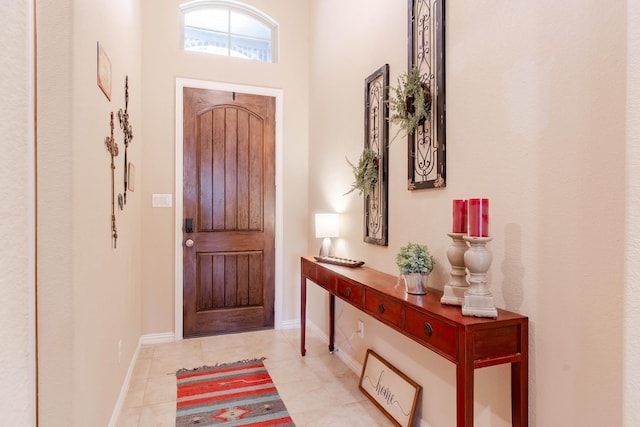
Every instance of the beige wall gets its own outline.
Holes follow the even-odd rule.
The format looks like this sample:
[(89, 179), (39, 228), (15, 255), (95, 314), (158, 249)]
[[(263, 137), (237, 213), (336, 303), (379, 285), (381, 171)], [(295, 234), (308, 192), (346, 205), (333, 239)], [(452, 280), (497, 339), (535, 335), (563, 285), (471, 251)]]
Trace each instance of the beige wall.
[[(638, 12), (629, 1), (630, 23), (626, 25), (625, 6), (616, 2), (604, 9), (593, 0), (574, 6), (560, 2), (493, 2), (491, 8), (471, 2), (447, 2), (448, 187), (444, 190), (406, 191), (406, 143), (398, 139), (390, 149), (390, 243), (387, 249), (362, 243), (362, 199), (356, 195), (342, 196), (353, 180), (344, 157), (356, 159), (363, 145), (362, 100), (364, 78), (384, 63), (390, 63), (392, 83), (406, 67), (405, 2), (315, 0), (311, 2), (252, 1), (280, 23), (281, 62), (272, 65), (186, 54), (179, 50), (177, 2), (127, 1), (38, 0), (38, 265), (40, 404), (42, 425), (104, 425), (108, 421), (140, 334), (174, 332), (174, 211), (150, 208), (151, 193), (174, 193), (175, 77), (184, 77), (284, 89), (284, 319), (297, 319), (299, 254), (318, 251), (310, 219), (315, 211), (341, 211), (342, 236), (336, 243), (338, 253), (365, 260), (370, 266), (395, 274), (394, 254), (409, 239), (428, 244), (440, 262), (430, 284), (440, 288), (446, 279), (450, 199), (477, 196), (490, 197), (493, 262), (490, 285), (499, 306), (531, 316), (530, 425), (621, 425), (624, 399), (624, 426), (639, 423), (637, 371), (638, 361), (638, 230), (633, 212), (637, 211), (638, 137), (634, 99), (639, 96), (633, 72), (638, 63)], [(366, 348), (373, 348), (425, 386), (421, 418), (426, 425), (452, 425), (454, 417), (454, 366), (339, 302), (338, 343), (342, 354), (361, 364)], [(135, 135), (130, 154), (137, 167), (137, 189), (118, 218), (118, 250), (110, 247), (110, 160), (102, 142), (108, 133), (108, 113), (124, 106), (123, 75), (130, 75), (130, 108)], [(507, 368), (486, 368), (476, 373), (476, 425), (509, 425)], [(110, 104), (95, 85), (95, 41), (102, 41), (113, 63), (113, 98)], [(28, 297), (28, 279), (15, 272), (12, 289), (3, 282), (1, 298), (10, 298), (8, 316), (30, 317), (17, 300)], [(8, 334), (13, 363), (28, 358), (30, 334), (3, 320), (0, 331)], [(14, 376), (0, 390), (29, 411), (28, 380)], [(22, 152), (2, 170), (28, 180), (28, 153)], [(311, 293), (313, 322), (326, 328), (322, 292)], [(30, 239), (29, 230), (12, 222), (9, 234), (3, 220), (2, 241)], [(351, 337), (359, 317), (365, 321), (365, 342)], [(18, 263), (28, 270), (28, 247), (21, 248)], [(29, 204), (24, 196), (10, 191), (9, 200)], [(123, 339), (122, 361), (118, 364), (117, 345)], [(28, 130), (11, 127), (23, 139)], [(621, 316), (626, 282), (625, 322)], [(28, 375), (29, 366), (21, 364), (18, 372)], [(624, 49), (628, 30), (630, 53)], [(122, 149), (122, 134), (115, 130)]]
[[(41, 426), (80, 425), (107, 425), (141, 333), (141, 191), (129, 193), (125, 209), (116, 213), (118, 232), (117, 250), (111, 244), (111, 180), (110, 157), (103, 142), (110, 132), (109, 113), (124, 107), (124, 76), (129, 75), (130, 100), (129, 111), (135, 136), (129, 151), (129, 158), (143, 175), (142, 146), (144, 140), (141, 124), (140, 38), (139, 31), (140, 9), (136, 0), (50, 1), (37, 1), (38, 37), (38, 285), (40, 420)], [(96, 84), (96, 41), (103, 43), (112, 65), (112, 99), (108, 101)], [(115, 137), (121, 152), (116, 159), (115, 194), (123, 192), (123, 136), (116, 118)], [(119, 356), (119, 341), (123, 350)]]
[(35, 238), (34, 147), (33, 122), (34, 112), (33, 80), (34, 64), (33, 23), (33, 8), (29, 0), (0, 3), (0, 14), (4, 23), (0, 27), (0, 44), (3, 50), (0, 71), (0, 133), (2, 140), (0, 144), (0, 240), (0, 307), (0, 336), (2, 340), (0, 352), (0, 375), (2, 382), (0, 389), (0, 411), (3, 425), (35, 425), (35, 315), (34, 311), (35, 289)]
[(181, 1), (175, 0), (164, 2), (145, 0), (143, 4), (143, 50), (142, 63), (144, 103), (143, 125), (145, 136), (143, 150), (145, 161), (145, 173), (142, 184), (144, 249), (143, 254), (143, 296), (144, 300), (143, 333), (165, 333), (174, 331), (174, 301), (175, 251), (180, 242), (175, 242), (175, 209), (151, 208), (152, 193), (175, 193), (175, 152), (176, 148), (175, 109), (176, 77), (279, 89), (283, 90), (283, 168), (282, 172), (284, 206), (282, 211), (284, 227), (283, 234), (283, 278), (284, 298), (280, 316), (283, 320), (293, 322), (299, 316), (296, 309), (299, 293), (298, 256), (306, 251), (307, 201), (307, 170), (308, 74), (307, 9), (306, 2), (278, 2), (259, 0), (245, 2), (261, 10), (279, 23), (279, 62), (271, 64), (183, 51), (180, 46), (181, 34), (181, 16), (178, 12)]
[(640, 135), (640, 75), (637, 71), (640, 67), (640, 3), (629, 0), (627, 8), (627, 124), (626, 182), (627, 198), (626, 216), (625, 299), (624, 309), (625, 319), (623, 343), (624, 351), (623, 359), (624, 395), (624, 426), (640, 425), (640, 336), (637, 327), (640, 323)]
[[(342, 236), (336, 243), (338, 254), (364, 260), (372, 267), (396, 274), (394, 259), (399, 247), (410, 240), (428, 244), (439, 262), (429, 284), (442, 289), (448, 274), (447, 250), (452, 198), (489, 197), (493, 260), (489, 281), (498, 306), (530, 316), (530, 405), (531, 425), (620, 425), (622, 421), (622, 378), (625, 211), (626, 4), (615, 1), (602, 8), (600, 2), (529, 2), (495, 1), (490, 4), (467, 1), (446, 3), (447, 188), (439, 190), (406, 191), (406, 142), (397, 139), (390, 147), (389, 198), (389, 244), (387, 248), (362, 243), (362, 198), (354, 194), (343, 196), (353, 180), (345, 156), (356, 160), (363, 146), (363, 79), (384, 63), (390, 64), (392, 85), (406, 68), (406, 9), (396, 2), (319, 0), (311, 2), (311, 39), (310, 158), (316, 159), (309, 171), (310, 212), (330, 210), (341, 212)], [(454, 366), (340, 302), (337, 340), (342, 352), (361, 364), (366, 347), (374, 349), (423, 385), (422, 416), (424, 423), (435, 426), (453, 425), (455, 417), (454, 397), (455, 373)], [(508, 368), (494, 367), (476, 372), (476, 425), (510, 425)], [(365, 341), (353, 336), (358, 317), (365, 321)], [(309, 225), (310, 251), (315, 251), (318, 244)], [(325, 328), (326, 320), (317, 309), (313, 320)], [(323, 298), (319, 290), (311, 298)]]

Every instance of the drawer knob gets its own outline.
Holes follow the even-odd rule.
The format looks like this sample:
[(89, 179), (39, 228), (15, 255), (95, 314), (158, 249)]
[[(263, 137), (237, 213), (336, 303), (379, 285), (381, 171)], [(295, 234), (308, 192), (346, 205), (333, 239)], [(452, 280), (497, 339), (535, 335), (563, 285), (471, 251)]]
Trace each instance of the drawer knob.
[(349, 297), (350, 297), (351, 293), (351, 289), (352, 288), (348, 287), (346, 289), (346, 296)]
[(385, 309), (384, 305), (381, 302), (378, 306), (379, 313), (382, 314), (384, 313)]
[(432, 326), (428, 323), (424, 323), (424, 331), (427, 336), (430, 337), (432, 336), (433, 332)]
[(327, 285), (328, 283), (328, 277), (324, 277), (323, 280), (324, 284)]

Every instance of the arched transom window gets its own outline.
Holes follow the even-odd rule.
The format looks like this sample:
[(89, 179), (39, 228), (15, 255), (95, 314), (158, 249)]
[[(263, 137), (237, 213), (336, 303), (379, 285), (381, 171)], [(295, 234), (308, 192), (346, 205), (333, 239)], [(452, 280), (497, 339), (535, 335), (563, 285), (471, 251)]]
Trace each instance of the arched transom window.
[(277, 62), (277, 22), (259, 10), (248, 5), (234, 1), (199, 0), (181, 4), (180, 9), (184, 17), (183, 50), (203, 52), (220, 55), (238, 57), (266, 62)]

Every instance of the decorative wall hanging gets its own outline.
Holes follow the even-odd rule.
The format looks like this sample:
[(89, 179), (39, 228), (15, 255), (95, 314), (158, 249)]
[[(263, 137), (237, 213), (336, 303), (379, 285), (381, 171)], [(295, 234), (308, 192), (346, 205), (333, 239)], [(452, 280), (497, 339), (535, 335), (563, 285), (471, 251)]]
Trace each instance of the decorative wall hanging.
[(408, 190), (418, 189), (444, 187), (446, 183), (445, 116), (445, 54), (444, 50), (445, 34), (445, 13), (444, 0), (409, 0), (409, 41), (408, 76), (415, 68), (423, 77), (431, 100), (429, 117), (408, 136)]
[(114, 113), (111, 111), (110, 118), (110, 136), (105, 138), (105, 145), (110, 154), (111, 158), (111, 226), (113, 243), (113, 247), (116, 248), (117, 238), (117, 232), (115, 214), (115, 163), (114, 159), (118, 154), (118, 147), (114, 137)]
[(365, 148), (374, 152), (377, 159), (377, 179), (370, 193), (364, 197), (364, 242), (385, 246), (388, 244), (388, 122), (388, 105), (389, 65), (385, 64), (365, 79)]
[(105, 51), (100, 42), (97, 42), (97, 83), (100, 88), (109, 101), (111, 101), (112, 75), (111, 68), (111, 63), (109, 58)]
[(128, 165), (127, 182), (127, 189), (132, 192), (135, 191), (135, 167), (133, 163), (129, 161)]
[(119, 123), (124, 135), (124, 144), (125, 148), (124, 153), (124, 184), (123, 203), (126, 204), (127, 189), (133, 191), (132, 186), (129, 186), (129, 176), (131, 168), (128, 162), (128, 152), (127, 154), (128, 147), (133, 138), (132, 126), (129, 121), (128, 106), (129, 97), (128, 84), (128, 76), (125, 77), (125, 107), (124, 112), (121, 108), (118, 112)]

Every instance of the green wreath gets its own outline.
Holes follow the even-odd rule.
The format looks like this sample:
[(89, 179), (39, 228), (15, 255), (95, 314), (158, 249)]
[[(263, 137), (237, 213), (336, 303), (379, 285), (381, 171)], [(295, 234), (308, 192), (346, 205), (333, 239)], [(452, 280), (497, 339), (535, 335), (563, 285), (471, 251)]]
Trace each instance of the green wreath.
[(365, 148), (362, 153), (357, 165), (352, 164), (347, 158), (347, 162), (352, 168), (355, 180), (352, 184), (352, 187), (345, 195), (357, 190), (366, 197), (372, 193), (376, 183), (378, 180), (378, 158), (377, 153), (369, 148)]
[(408, 135), (415, 131), (424, 121), (429, 119), (431, 115), (431, 101), (430, 88), (424, 77), (420, 74), (420, 70), (414, 66), (409, 73), (400, 75), (398, 79), (398, 87), (394, 89), (395, 95), (389, 102), (392, 113), (389, 119), (390, 122), (399, 124), (401, 128)]

